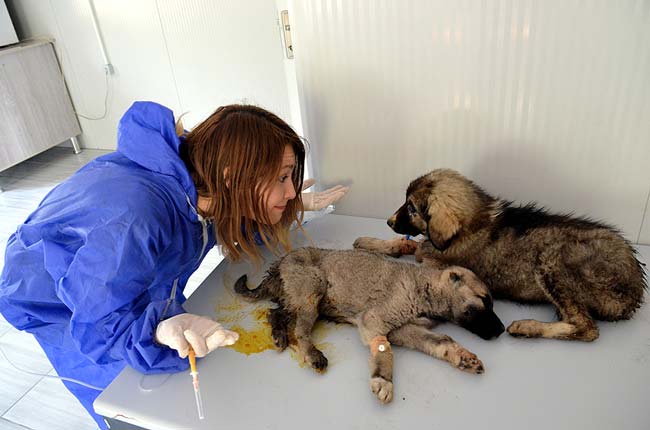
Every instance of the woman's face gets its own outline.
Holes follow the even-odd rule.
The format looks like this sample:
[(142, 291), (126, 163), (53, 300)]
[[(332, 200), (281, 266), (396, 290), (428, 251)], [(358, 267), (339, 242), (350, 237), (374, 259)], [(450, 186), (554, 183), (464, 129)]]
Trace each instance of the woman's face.
[(290, 145), (285, 145), (281, 170), (277, 179), (272, 183), (270, 187), (263, 196), (266, 206), (268, 217), (272, 224), (277, 224), (281, 219), (284, 211), (288, 202), (296, 197), (296, 191), (293, 186), (292, 175), (296, 162), (295, 153)]

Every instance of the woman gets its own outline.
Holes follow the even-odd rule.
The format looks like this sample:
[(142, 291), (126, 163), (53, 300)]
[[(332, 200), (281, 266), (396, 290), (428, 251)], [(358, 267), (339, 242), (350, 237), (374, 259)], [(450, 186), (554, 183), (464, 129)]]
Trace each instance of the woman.
[[(96, 388), (63, 381), (103, 429), (108, 427), (93, 410), (93, 401), (126, 365), (146, 374), (176, 372), (188, 369), (187, 355), (190, 345), (200, 358), (220, 346), (233, 344), (238, 336), (210, 319), (186, 313), (182, 307), (184, 286), (209, 249), (218, 242), (228, 258), (260, 260), (259, 242), (278, 253), (289, 248), (288, 227), (302, 215), (303, 201), (296, 191), (302, 188), (305, 149), (300, 138), (283, 120), (259, 107), (236, 105), (222, 107), (190, 132), (178, 137), (172, 111), (155, 103), (137, 102), (127, 111), (119, 123), (117, 151), (95, 159), (51, 191), (8, 241), (3, 272), (0, 278), (0, 311), (14, 327), (33, 333), (59, 375), (90, 384)], [(321, 208), (339, 199), (348, 189), (340, 186), (305, 198), (305, 210)]]

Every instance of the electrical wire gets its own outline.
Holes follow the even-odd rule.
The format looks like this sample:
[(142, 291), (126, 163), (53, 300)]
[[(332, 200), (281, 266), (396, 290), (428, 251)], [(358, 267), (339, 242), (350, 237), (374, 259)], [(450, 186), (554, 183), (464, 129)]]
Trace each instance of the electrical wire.
[(103, 391), (104, 389), (81, 381), (70, 378), (53, 375), (43, 374), (22, 369), (16, 366), (8, 357), (1, 346), (0, 349), (0, 353), (10, 365), (19, 371), (31, 375), (44, 377), (57, 379), (74, 383), (81, 385), (85, 387), (100, 391)]

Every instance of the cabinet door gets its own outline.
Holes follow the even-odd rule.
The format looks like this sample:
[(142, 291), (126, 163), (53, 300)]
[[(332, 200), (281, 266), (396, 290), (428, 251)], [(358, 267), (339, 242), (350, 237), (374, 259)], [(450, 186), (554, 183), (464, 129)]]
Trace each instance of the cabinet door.
[(6, 168), (62, 142), (67, 139), (80, 133), (80, 129), (51, 44), (47, 43), (14, 48), (0, 56), (0, 132), (0, 169)]

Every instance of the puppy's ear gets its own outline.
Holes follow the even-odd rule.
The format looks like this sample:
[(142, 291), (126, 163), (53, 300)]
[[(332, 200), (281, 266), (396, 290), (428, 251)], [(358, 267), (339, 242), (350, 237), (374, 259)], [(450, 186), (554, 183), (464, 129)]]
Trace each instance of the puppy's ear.
[(427, 227), (428, 236), (431, 242), (437, 249), (442, 251), (448, 247), (452, 239), (459, 231), (461, 227), (459, 220), (449, 208), (437, 201), (430, 203), (428, 210), (429, 219)]
[(453, 271), (450, 271), (449, 276), (450, 281), (454, 283), (460, 283), (461, 279), (462, 279), (460, 275), (457, 273)]
[(458, 287), (462, 285), (462, 281), (463, 279), (461, 274), (456, 271), (452, 268), (445, 268), (443, 274), (443, 279), (447, 279), (446, 280), (451, 286)]

